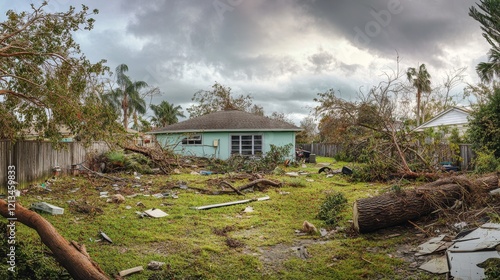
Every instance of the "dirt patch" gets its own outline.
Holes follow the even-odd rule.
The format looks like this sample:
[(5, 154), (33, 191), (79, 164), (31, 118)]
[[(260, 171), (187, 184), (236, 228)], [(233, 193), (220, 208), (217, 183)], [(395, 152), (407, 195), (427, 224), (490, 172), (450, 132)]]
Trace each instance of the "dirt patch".
[(264, 274), (270, 274), (284, 269), (284, 263), (288, 260), (292, 258), (302, 258), (306, 257), (304, 254), (304, 248), (307, 248), (307, 245), (314, 244), (323, 244), (328, 241), (309, 239), (303, 239), (299, 241), (295, 241), (292, 245), (288, 244), (279, 244), (271, 246), (263, 246), (256, 248), (257, 251), (253, 252), (246, 249), (242, 251), (248, 255), (258, 256), (263, 265)]

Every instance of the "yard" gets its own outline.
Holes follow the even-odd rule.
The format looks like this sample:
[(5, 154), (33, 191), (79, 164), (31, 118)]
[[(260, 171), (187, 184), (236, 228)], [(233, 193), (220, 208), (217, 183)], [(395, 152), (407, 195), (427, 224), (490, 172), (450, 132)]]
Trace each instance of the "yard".
[[(269, 187), (262, 191), (245, 192), (244, 196), (234, 194), (214, 195), (202, 194), (190, 188), (219, 189), (218, 185), (223, 179), (235, 186), (240, 186), (249, 182), (250, 174), (232, 174), (192, 175), (190, 170), (182, 170), (181, 175), (141, 175), (138, 183), (114, 182), (105, 178), (85, 175), (59, 177), (49, 186), (50, 191), (36, 185), (31, 186), (17, 199), (25, 206), (41, 201), (65, 208), (63, 216), (40, 212), (65, 238), (85, 245), (89, 254), (109, 276), (114, 276), (124, 269), (143, 266), (143, 271), (124, 277), (128, 279), (419, 279), (446, 279), (444, 275), (438, 276), (419, 270), (418, 266), (428, 258), (414, 256), (414, 249), (428, 238), (422, 230), (410, 225), (394, 227), (369, 234), (357, 234), (351, 229), (352, 204), (355, 200), (391, 190), (389, 185), (362, 183), (350, 184), (342, 174), (327, 177), (324, 173), (318, 175), (319, 165), (307, 163), (307, 167), (280, 167), (287, 172), (304, 171), (308, 173), (295, 177), (284, 175), (264, 175), (264, 178), (282, 183), (282, 187)], [(16, 239), (18, 243), (17, 268), (37, 273), (37, 279), (65, 278), (63, 269), (57, 265), (35, 231), (17, 222)], [(339, 226), (329, 227), (315, 216), (327, 195), (335, 191), (342, 192), (349, 202), (341, 214)], [(269, 200), (196, 211), (193, 207), (255, 198), (270, 196)], [(450, 221), (416, 221), (423, 229), (426, 224), (435, 224), (424, 229), (437, 235)], [(168, 216), (160, 218), (142, 218), (136, 213), (152, 208), (162, 209)], [(121, 204), (106, 202), (108, 198), (100, 197), (100, 192), (108, 192), (109, 196), (119, 193), (126, 198)], [(324, 233), (307, 234), (302, 232), (304, 220), (310, 222)], [(346, 164), (329, 158), (317, 158), (318, 163), (329, 162), (332, 169), (340, 168)], [(161, 270), (154, 271), (146, 268), (152, 260), (166, 263)], [(0, 277), (7, 280), (7, 270), (3, 268)], [(106, 242), (100, 232), (104, 232), (113, 242)], [(113, 175), (134, 179), (134, 174)], [(159, 198), (153, 194), (165, 194)]]

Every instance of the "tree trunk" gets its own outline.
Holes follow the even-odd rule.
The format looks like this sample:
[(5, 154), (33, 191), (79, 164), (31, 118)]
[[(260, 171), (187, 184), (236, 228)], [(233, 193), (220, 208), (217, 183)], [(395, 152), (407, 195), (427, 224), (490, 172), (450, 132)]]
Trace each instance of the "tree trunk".
[(483, 193), (487, 191), (498, 187), (498, 175), (491, 175), (471, 181), (464, 176), (443, 178), (438, 180), (410, 190), (398, 192), (395, 191), (386, 193), (375, 197), (362, 199), (356, 201), (353, 206), (353, 220), (354, 228), (359, 232), (364, 233), (401, 224), (428, 214), (442, 207), (449, 207), (457, 200), (468, 200), (476, 193)]
[[(83, 245), (79, 245), (74, 242), (69, 242), (62, 237), (52, 225), (40, 215), (16, 203), (14, 212), (18, 222), (36, 230), (42, 241), (52, 252), (55, 258), (69, 273), (75, 280), (102, 279), (110, 279), (95, 262), (91, 260)], [(6, 218), (14, 218), (9, 215), (8, 204), (5, 200), (0, 199), (0, 214)]]

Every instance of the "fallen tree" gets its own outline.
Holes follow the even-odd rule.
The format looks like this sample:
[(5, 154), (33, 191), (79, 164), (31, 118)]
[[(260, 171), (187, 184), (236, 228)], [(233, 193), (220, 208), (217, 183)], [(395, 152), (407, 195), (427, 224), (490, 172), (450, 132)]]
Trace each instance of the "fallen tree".
[(481, 194), (493, 189), (498, 188), (498, 175), (494, 174), (473, 180), (469, 179), (465, 176), (446, 177), (409, 190), (401, 191), (394, 191), (370, 198), (360, 199), (353, 203), (353, 226), (359, 233), (364, 233), (401, 224), (428, 214), (438, 209), (452, 206), (457, 200), (462, 201), (469, 201), (477, 195)]
[(6, 218), (16, 218), (18, 222), (36, 230), (42, 241), (52, 252), (55, 259), (66, 269), (73, 279), (78, 280), (86, 280), (91, 279), (99, 280), (110, 279), (96, 262), (92, 261), (83, 244), (80, 245), (73, 241), (69, 242), (57, 232), (57, 231), (50, 223), (37, 213), (26, 208), (15, 202), (15, 216), (9, 215), (8, 202), (0, 198), (0, 214)]

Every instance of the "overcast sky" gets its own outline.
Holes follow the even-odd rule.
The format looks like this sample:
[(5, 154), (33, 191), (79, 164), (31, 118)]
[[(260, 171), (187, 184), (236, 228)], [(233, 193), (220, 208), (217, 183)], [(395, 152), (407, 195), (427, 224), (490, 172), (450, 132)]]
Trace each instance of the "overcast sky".
[[(469, 0), (431, 0), (423, 1), (401, 0), (226, 0), (111, 0), (87, 1), (51, 0), (46, 11), (65, 11), (70, 4), (79, 8), (81, 3), (99, 9), (94, 30), (77, 32), (76, 37), (84, 53), (94, 62), (104, 58), (111, 69), (122, 63), (128, 64), (131, 80), (142, 80), (161, 89), (162, 95), (154, 99), (153, 104), (166, 100), (185, 109), (191, 105), (191, 99), (196, 91), (210, 88), (216, 81), (231, 88), (235, 94), (250, 94), (256, 104), (263, 106), (267, 116), (273, 112), (284, 113), (297, 124), (309, 113), (309, 108), (316, 105), (313, 100), (317, 93), (333, 88), (341, 91), (344, 98), (354, 97), (360, 87), (367, 88), (381, 81), (383, 72), (395, 68), (396, 51), (401, 59), (401, 70), (425, 63), (435, 85), (441, 83), (445, 73), (460, 67), (467, 67), (466, 81), (474, 83), (479, 81), (474, 69), (478, 62), (485, 61), (489, 47), (481, 34), (479, 24), (468, 15), (468, 10), (477, 1)], [(4, 14), (8, 9), (29, 10), (28, 1), (2, 1), (0, 7)]]

